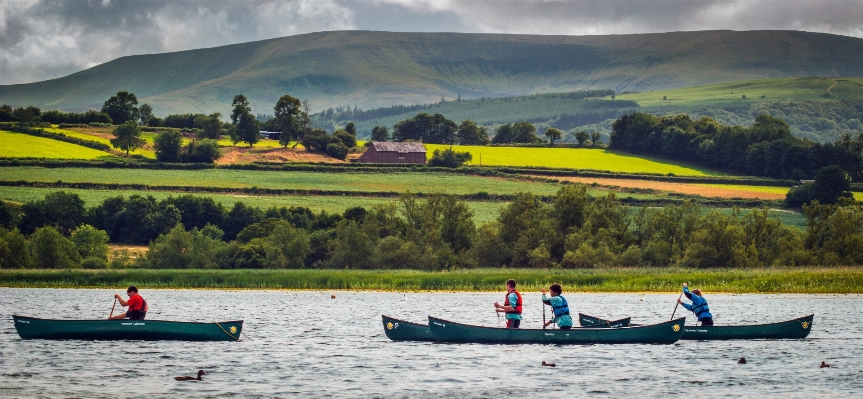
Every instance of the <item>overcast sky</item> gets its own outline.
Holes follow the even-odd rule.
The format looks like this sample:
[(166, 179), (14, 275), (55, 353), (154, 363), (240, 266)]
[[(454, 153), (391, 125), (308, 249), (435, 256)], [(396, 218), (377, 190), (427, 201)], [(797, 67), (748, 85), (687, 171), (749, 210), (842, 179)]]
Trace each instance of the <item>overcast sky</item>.
[(715, 1), (676, 0), (518, 0), (289, 0), (283, 1), (249, 0), (240, 1), (214, 0), (187, 1), (173, 0), (0, 0), (0, 84), (26, 83), (64, 76), (125, 55), (166, 52), (216, 46), (328, 30), (361, 30), (589, 35), (725, 29), (738, 30), (780, 29), (830, 33), (863, 38), (863, 0), (785, 0)]

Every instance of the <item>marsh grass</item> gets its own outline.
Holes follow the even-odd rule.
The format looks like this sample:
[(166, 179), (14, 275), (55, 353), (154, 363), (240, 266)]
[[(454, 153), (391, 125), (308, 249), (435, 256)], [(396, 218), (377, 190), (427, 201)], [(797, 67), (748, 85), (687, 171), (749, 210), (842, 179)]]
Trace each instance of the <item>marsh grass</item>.
[(552, 283), (561, 283), (568, 292), (677, 292), (682, 282), (686, 281), (708, 292), (749, 293), (863, 293), (863, 268), (857, 267), (836, 268), (717, 269), (711, 270), (668, 268), (655, 268), (567, 270), (493, 269), (478, 269), (447, 272), (428, 272), (408, 270), (380, 271), (340, 270), (160, 270), (138, 269), (114, 270), (0, 270), (0, 287), (78, 288), (120, 287), (134, 284), (145, 288), (204, 289), (249, 289), (350, 290), (417, 291), (500, 291), (508, 278), (515, 278), (521, 291), (535, 291)]

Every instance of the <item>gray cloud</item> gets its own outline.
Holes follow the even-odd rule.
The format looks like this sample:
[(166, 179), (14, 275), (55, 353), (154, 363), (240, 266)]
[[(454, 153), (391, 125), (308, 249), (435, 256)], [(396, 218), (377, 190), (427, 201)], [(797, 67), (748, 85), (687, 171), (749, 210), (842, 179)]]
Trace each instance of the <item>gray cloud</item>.
[(238, 1), (216, 0), (70, 0), (0, 0), (0, 84), (23, 83), (59, 77), (126, 55), (174, 51), (244, 42), (318, 31), (352, 29), (398, 31), (425, 31), (584, 35), (642, 33), (694, 30), (730, 29), (734, 30), (789, 29), (863, 37), (863, 0), (807, 1), (803, 0), (701, 1), (657, 0), (467, 0), (295, 0), (285, 1), (263, 0)]

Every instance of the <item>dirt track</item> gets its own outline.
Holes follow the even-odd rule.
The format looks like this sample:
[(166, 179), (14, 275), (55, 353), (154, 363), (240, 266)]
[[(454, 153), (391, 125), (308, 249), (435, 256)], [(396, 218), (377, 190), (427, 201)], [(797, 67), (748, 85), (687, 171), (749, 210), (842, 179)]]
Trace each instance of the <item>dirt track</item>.
[(256, 161), (279, 162), (313, 162), (336, 163), (345, 163), (343, 161), (324, 155), (309, 152), (304, 149), (278, 148), (264, 148), (260, 149), (254, 148), (222, 147), (222, 157), (215, 162), (218, 164), (240, 164), (250, 163)]
[[(785, 194), (770, 193), (714, 187), (684, 183), (675, 183), (645, 180), (627, 179), (596, 178), (590, 177), (567, 177), (555, 176), (554, 179), (590, 184), (595, 183), (605, 186), (614, 186), (630, 188), (642, 188), (708, 197), (731, 198), (759, 199), (766, 200), (780, 200), (785, 198)], [(550, 176), (536, 176), (535, 177), (547, 178)]]

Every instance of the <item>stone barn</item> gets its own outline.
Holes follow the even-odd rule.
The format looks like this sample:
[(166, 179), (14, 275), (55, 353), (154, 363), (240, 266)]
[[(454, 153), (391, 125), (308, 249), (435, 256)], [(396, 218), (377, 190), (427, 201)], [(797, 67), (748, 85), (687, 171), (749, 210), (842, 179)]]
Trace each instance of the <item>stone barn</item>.
[(372, 142), (364, 153), (358, 158), (357, 162), (366, 163), (395, 163), (426, 164), (426, 150), (423, 144), (418, 142)]

